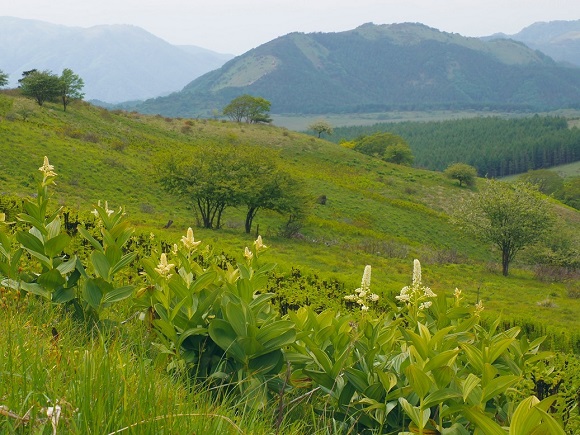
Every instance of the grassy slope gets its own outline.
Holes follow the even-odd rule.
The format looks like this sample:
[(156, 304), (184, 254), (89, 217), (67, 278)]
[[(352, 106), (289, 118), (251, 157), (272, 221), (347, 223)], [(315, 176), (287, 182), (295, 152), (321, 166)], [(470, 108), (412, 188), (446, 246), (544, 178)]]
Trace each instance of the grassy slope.
[[(84, 104), (72, 105), (66, 114), (58, 105), (36, 106), (32, 101), (0, 94), (0, 193), (30, 195), (35, 185), (34, 178), (44, 155), (48, 155), (59, 176), (55, 196), (61, 203), (87, 211), (97, 199), (109, 200), (111, 206), (125, 205), (130, 218), (143, 231), (154, 231), (175, 241), (195, 220), (187, 204), (165, 194), (155, 182), (153, 167), (156, 158), (163, 153), (184, 153), (200, 141), (247, 143), (279, 149), (280, 164), (305, 181), (312, 198), (312, 214), (302, 231), (302, 239), (284, 240), (275, 235), (284, 218), (261, 211), (255, 220), (271, 248), (269, 258), (278, 263), (282, 272), (296, 266), (324, 277), (336, 277), (346, 284), (345, 294), (358, 285), (365, 264), (373, 264), (373, 291), (384, 294), (396, 292), (409, 283), (413, 258), (422, 259), (424, 281), (436, 291), (451, 291), (458, 286), (475, 302), (478, 288), (490, 311), (504, 310), (508, 315), (535, 318), (580, 331), (580, 321), (572, 314), (580, 310), (580, 301), (564, 299), (567, 290), (563, 284), (546, 284), (533, 279), (533, 273), (516, 267), (511, 277), (503, 278), (490, 264), (497, 259), (487, 248), (461, 236), (447, 223), (446, 212), (453, 203), (472, 191), (461, 189), (438, 173), (396, 166), (375, 160), (323, 140), (269, 126), (254, 126), (207, 120), (168, 119), (125, 113), (113, 113)], [(243, 233), (243, 211), (227, 209), (225, 228), (219, 231), (196, 230), (196, 237), (230, 252), (241, 252), (253, 239)], [(580, 228), (580, 216), (577, 212), (567, 211), (567, 225)], [(555, 308), (540, 308), (535, 304), (550, 295), (556, 302)], [(164, 234), (160, 229), (169, 218), (176, 223)], [(328, 197), (327, 205), (320, 205), (314, 200), (322, 194)], [(450, 264), (446, 258), (461, 258), (460, 264)], [(314, 299), (324, 300), (325, 295), (313, 295)]]

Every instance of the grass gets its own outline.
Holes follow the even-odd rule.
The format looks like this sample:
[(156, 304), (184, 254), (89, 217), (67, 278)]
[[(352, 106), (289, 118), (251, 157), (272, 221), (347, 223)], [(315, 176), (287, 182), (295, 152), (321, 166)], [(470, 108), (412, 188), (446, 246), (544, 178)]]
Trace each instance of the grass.
[[(260, 210), (255, 221), (270, 250), (270, 260), (276, 262), (280, 273), (288, 275), (294, 266), (307, 275), (317, 275), (322, 280), (338, 280), (348, 293), (360, 284), (360, 275), (366, 263), (373, 265), (373, 280), (376, 291), (386, 294), (397, 292), (410, 281), (412, 258), (418, 258), (433, 274), (431, 282), (437, 282), (440, 289), (450, 292), (459, 286), (475, 301), (478, 287), (487, 291), (483, 296), (490, 312), (535, 316), (537, 302), (556, 292), (564, 300), (566, 282), (539, 282), (523, 263), (515, 265), (513, 278), (504, 279), (492, 264), (498, 263), (498, 255), (475, 241), (461, 236), (448, 222), (447, 216), (454, 203), (473, 193), (471, 189), (461, 188), (440, 173), (392, 165), (360, 154), (327, 141), (273, 126), (240, 124), (218, 120), (165, 118), (118, 111), (112, 112), (83, 103), (73, 103), (66, 113), (51, 103), (39, 108), (34, 102), (9, 93), (0, 95), (0, 194), (25, 197), (34, 193), (35, 173), (47, 154), (59, 175), (54, 193), (56, 202), (65, 205), (82, 220), (97, 200), (108, 200), (111, 207), (123, 206), (140, 234), (152, 233), (171, 244), (179, 240), (189, 226), (196, 227), (196, 220), (190, 204), (163, 192), (155, 181), (156, 162), (166, 153), (183, 154), (203, 141), (242, 143), (275, 149), (279, 155), (279, 165), (304, 182), (311, 199), (311, 214), (295, 240), (279, 237), (279, 229), (286, 217)], [(244, 211), (231, 208), (224, 213), (225, 226), (218, 231), (195, 228), (196, 238), (238, 258), (256, 236), (243, 234)], [(539, 317), (561, 328), (580, 330), (580, 320), (568, 315), (566, 310), (577, 310), (576, 300), (561, 304), (556, 300), (554, 307)], [(568, 232), (580, 228), (580, 215), (571, 209), (559, 209)], [(321, 195), (327, 196), (326, 206), (316, 202)], [(174, 223), (169, 229), (161, 229), (170, 219)], [(339, 299), (325, 303), (341, 304)]]
[[(193, 388), (191, 379), (168, 374), (161, 365), (155, 363), (155, 353), (150, 345), (151, 332), (145, 330), (136, 318), (112, 330), (89, 334), (82, 324), (75, 323), (68, 314), (35, 298), (20, 299), (13, 293), (3, 293), (4, 303), (0, 311), (0, 355), (0, 411), (0, 433), (49, 433), (51, 423), (46, 414), (47, 407), (60, 406), (62, 411), (58, 425), (58, 433), (77, 434), (97, 433), (102, 434), (151, 434), (174, 433), (257, 434), (271, 433), (275, 409), (270, 410), (272, 418), (250, 411), (240, 412), (239, 406), (202, 388)], [(301, 433), (302, 422), (282, 423), (280, 433)]]

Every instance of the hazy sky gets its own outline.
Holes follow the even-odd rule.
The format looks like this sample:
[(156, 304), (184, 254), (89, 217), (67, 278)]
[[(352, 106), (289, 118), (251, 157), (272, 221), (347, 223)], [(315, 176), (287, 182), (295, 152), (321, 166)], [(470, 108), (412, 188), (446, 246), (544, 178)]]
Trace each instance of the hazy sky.
[(99, 24), (134, 24), (173, 44), (189, 44), (225, 53), (240, 54), (282, 35), (292, 32), (328, 32), (350, 30), (364, 23), (386, 24), (405, 22), (419, 22), (446, 32), (455, 32), (467, 36), (481, 36), (499, 32), (512, 34), (537, 21), (568, 20), (580, 20), (580, 0), (341, 0), (0, 0), (0, 15), (39, 20), (72, 26), (88, 27)]

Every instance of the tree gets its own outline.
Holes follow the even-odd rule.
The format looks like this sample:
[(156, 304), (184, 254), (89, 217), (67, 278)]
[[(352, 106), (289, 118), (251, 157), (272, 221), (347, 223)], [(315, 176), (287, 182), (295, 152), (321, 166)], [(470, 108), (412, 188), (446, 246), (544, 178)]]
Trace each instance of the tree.
[(320, 138), (322, 133), (327, 133), (325, 134), (332, 135), (333, 133), (333, 128), (331, 124), (327, 121), (322, 119), (320, 120), (314, 121), (313, 123), (308, 126), (308, 129), (313, 131), (318, 134), (318, 138)]
[(244, 121), (248, 123), (268, 123), (272, 121), (269, 115), (271, 105), (270, 101), (260, 97), (254, 97), (248, 94), (245, 94), (233, 99), (223, 110), (223, 114), (233, 120), (233, 121), (240, 122)]
[(45, 101), (53, 101), (61, 95), (61, 82), (58, 76), (47, 70), (43, 71), (31, 70), (23, 72), (23, 78), (19, 80), (21, 91), (23, 95), (34, 98), (40, 107)]
[(60, 95), (63, 106), (65, 112), (67, 107), (71, 100), (76, 99), (81, 99), (84, 97), (84, 93), (81, 92), (84, 86), (84, 83), (82, 79), (69, 68), (64, 69), (60, 78), (60, 89), (61, 93)]
[(474, 236), (480, 240), (495, 245), (501, 253), (502, 259), (502, 274), (507, 277), (509, 270), (509, 265), (519, 251), (539, 240), (552, 226), (553, 218), (547, 199), (531, 185), (526, 183), (520, 183), (510, 184), (489, 179), (480, 193), (462, 202), (452, 215), (452, 222), (461, 229)]
[[(261, 209), (266, 209), (275, 211), (281, 214), (288, 214), (291, 219), (302, 218), (305, 214), (305, 197), (302, 191), (302, 186), (288, 174), (274, 167), (274, 165), (270, 164), (261, 170), (255, 171), (250, 183), (245, 185), (248, 189), (242, 197), (242, 201), (247, 207), (245, 223), (245, 229), (246, 233), (250, 233), (253, 221), (257, 213)], [(259, 165), (263, 166), (263, 162)]]
[(260, 209), (270, 209), (281, 213), (290, 212), (297, 208), (294, 182), (289, 175), (278, 169), (272, 154), (267, 150), (257, 147), (237, 145), (206, 144), (195, 149), (188, 159), (174, 156), (167, 159), (159, 168), (159, 178), (162, 185), (166, 190), (193, 202), (202, 219), (202, 223), (205, 228), (220, 228), (224, 210), (231, 206), (246, 206), (245, 230), (249, 233), (255, 216)]
[(472, 186), (475, 184), (475, 180), (477, 176), (477, 171), (474, 167), (464, 163), (457, 163), (449, 165), (444, 172), (449, 178), (458, 180), (461, 187), (463, 183), (467, 186)]
[(354, 149), (362, 153), (380, 158), (391, 163), (406, 165), (411, 165), (414, 159), (412, 152), (407, 142), (400, 136), (384, 132), (358, 138), (355, 141)]
[(387, 146), (384, 153), (383, 159), (387, 162), (398, 164), (400, 165), (411, 166), (414, 160), (414, 157), (410, 148), (407, 144), (399, 143), (401, 144), (396, 144)]
[(551, 195), (563, 187), (564, 179), (557, 172), (546, 169), (540, 169), (536, 170), (530, 170), (519, 177), (519, 180), (537, 186), (539, 191), (547, 195)]
[(3, 87), (7, 85), (8, 83), (8, 74), (4, 73), (1, 69), (0, 71), (0, 87)]

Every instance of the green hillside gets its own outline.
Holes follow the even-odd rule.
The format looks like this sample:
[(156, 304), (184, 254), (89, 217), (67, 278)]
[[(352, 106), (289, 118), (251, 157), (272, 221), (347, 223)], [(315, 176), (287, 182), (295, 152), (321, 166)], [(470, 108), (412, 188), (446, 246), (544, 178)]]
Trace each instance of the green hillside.
[(170, 116), (206, 116), (222, 108), (234, 97), (247, 93), (265, 98), (272, 102), (272, 112), (277, 114), (296, 113), (316, 114), (339, 113), (365, 113), (396, 110), (454, 110), (467, 109), (517, 111), (532, 111), (577, 107), (580, 93), (580, 81), (577, 68), (559, 66), (552, 59), (517, 42), (510, 40), (485, 41), (447, 33), (419, 24), (410, 23), (383, 25), (369, 23), (349, 31), (334, 33), (292, 33), (264, 44), (228, 62), (221, 68), (196, 79), (179, 92), (167, 96), (149, 100), (138, 106), (137, 110), (146, 113), (161, 113)]
[[(447, 220), (452, 204), (473, 191), (459, 187), (440, 173), (388, 164), (326, 141), (272, 126), (239, 124), (214, 120), (174, 119), (123, 112), (111, 112), (83, 103), (77, 103), (64, 113), (58, 105), (37, 106), (31, 101), (5, 93), (0, 96), (0, 192), (6, 196), (34, 194), (38, 168), (46, 154), (58, 175), (54, 200), (86, 216), (97, 200), (107, 200), (112, 207), (124, 206), (131, 222), (137, 225), (139, 233), (175, 242), (187, 228), (196, 224), (191, 205), (164, 192), (156, 181), (155, 164), (159, 157), (168, 154), (185, 156), (194, 147), (207, 142), (243, 144), (274, 149), (278, 154), (279, 165), (304, 183), (309, 196), (310, 214), (296, 238), (286, 239), (278, 234), (287, 217), (262, 210), (254, 220), (270, 249), (268, 256), (279, 265), (278, 274), (290, 276), (292, 268), (299, 269), (307, 295), (295, 293), (292, 287), (284, 297), (302, 304), (306, 297), (313, 306), (342, 305), (342, 296), (358, 286), (363, 265), (372, 264), (375, 288), (384, 295), (391, 295), (410, 282), (409, 269), (414, 258), (421, 259), (429, 285), (435, 290), (452, 292), (455, 287), (462, 288), (469, 299), (483, 298), (489, 314), (504, 312), (507, 318), (539, 321), (576, 331), (580, 330), (580, 321), (575, 314), (580, 308), (579, 300), (567, 298), (572, 289), (566, 282), (545, 282), (538, 280), (523, 256), (509, 278), (502, 278), (497, 265), (497, 254), (457, 232)], [(226, 209), (223, 229), (213, 231), (195, 228), (196, 238), (238, 257), (256, 236), (243, 233), (244, 210)], [(562, 215), (561, 232), (574, 231), (580, 227), (580, 213), (554, 204)], [(554, 300), (553, 306), (538, 308), (537, 304), (547, 298)], [(328, 293), (328, 282), (338, 281), (338, 289)], [(161, 229), (170, 219), (175, 223), (167, 230)], [(318, 198), (325, 195), (325, 206)]]

